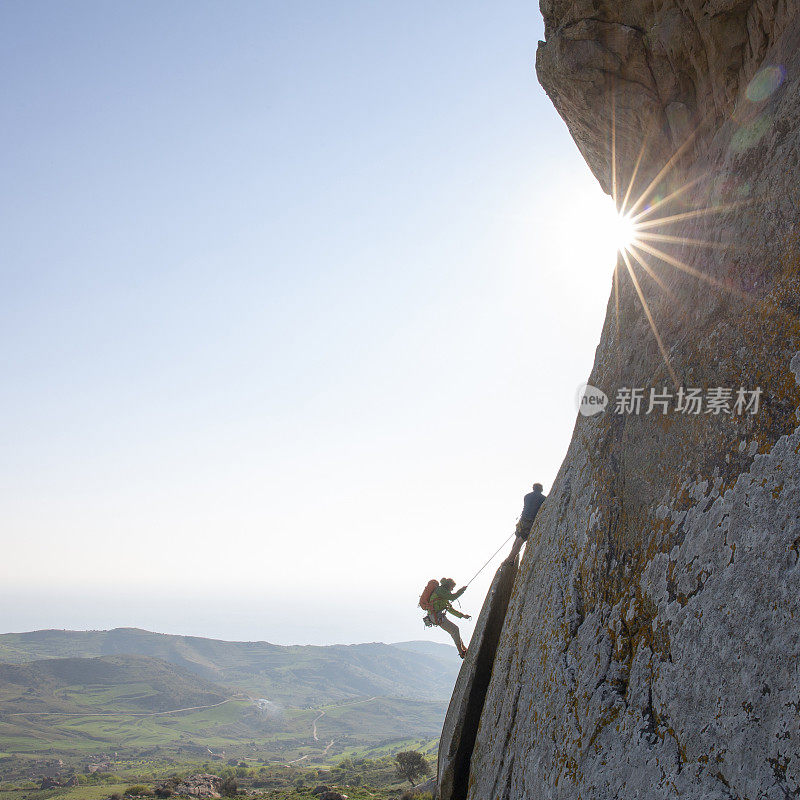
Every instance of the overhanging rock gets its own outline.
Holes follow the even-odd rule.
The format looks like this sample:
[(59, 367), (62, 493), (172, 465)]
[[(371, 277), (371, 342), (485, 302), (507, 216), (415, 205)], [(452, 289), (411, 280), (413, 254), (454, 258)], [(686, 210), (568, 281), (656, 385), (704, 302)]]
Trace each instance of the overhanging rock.
[(460, 671), (446, 717), (440, 741), (438, 757), (438, 774), (439, 800), (463, 800), (467, 795), (471, 757), (502, 628), (518, 568), (518, 561), (505, 562), (497, 571), (483, 605), (474, 630), (467, 655)]

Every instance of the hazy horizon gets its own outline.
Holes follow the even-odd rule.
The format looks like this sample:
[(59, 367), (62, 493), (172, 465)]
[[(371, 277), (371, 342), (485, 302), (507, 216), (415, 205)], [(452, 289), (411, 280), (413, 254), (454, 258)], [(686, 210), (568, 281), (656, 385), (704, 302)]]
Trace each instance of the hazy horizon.
[[(202, 636), (144, 629), (121, 626), (122, 627), (94, 629), (48, 628), (20, 631), (0, 631), (0, 635), (15, 635), (36, 634), (53, 632), (62, 633), (107, 633), (115, 631), (134, 631), (157, 635), (173, 636), (214, 640), (235, 644), (250, 643), (279, 644), (265, 639), (227, 639), (210, 636)], [(452, 643), (433, 641), (429, 638), (421, 638), (389, 641), (381, 640), (348, 643), (334, 642), (328, 645), (307, 645), (287, 644), (282, 646), (354, 646), (360, 644), (382, 644), (390, 646), (395, 646), (407, 644), (428, 644), (439, 645), (448, 649)]]
[[(548, 491), (564, 457), (575, 420), (574, 391), (589, 375), (607, 303), (614, 261), (613, 210), (535, 77), (534, 58), (543, 23), (535, 3), (337, 4), (303, 2), (61, 4), (8, 2), (0, 11), (5, 121), (1, 161), (7, 184), (0, 224), (7, 254), (2, 268), (3, 460), (0, 471), (6, 551), (0, 630), (138, 628), (172, 633), (295, 644), (426, 639), (449, 642), (446, 633), (423, 629), (417, 599), (427, 579), (447, 575), (465, 583), (513, 531), (523, 495), (537, 479)], [(462, 608), (476, 617), (493, 570), (490, 565), (461, 600)]]

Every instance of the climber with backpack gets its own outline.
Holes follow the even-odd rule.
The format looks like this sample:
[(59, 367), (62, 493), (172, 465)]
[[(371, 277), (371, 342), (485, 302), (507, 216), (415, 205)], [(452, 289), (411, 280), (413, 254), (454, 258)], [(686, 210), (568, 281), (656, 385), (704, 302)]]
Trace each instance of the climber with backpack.
[(470, 615), (464, 614), (456, 610), (451, 604), (463, 594), (467, 587), (464, 586), (454, 593), (455, 581), (450, 578), (442, 578), (441, 581), (432, 580), (428, 582), (420, 598), (419, 604), (422, 609), (428, 612), (423, 621), (427, 627), (437, 626), (446, 631), (452, 638), (462, 659), (465, 657), (467, 650), (461, 639), (459, 627), (445, 616), (448, 612), (461, 619), (471, 619)]

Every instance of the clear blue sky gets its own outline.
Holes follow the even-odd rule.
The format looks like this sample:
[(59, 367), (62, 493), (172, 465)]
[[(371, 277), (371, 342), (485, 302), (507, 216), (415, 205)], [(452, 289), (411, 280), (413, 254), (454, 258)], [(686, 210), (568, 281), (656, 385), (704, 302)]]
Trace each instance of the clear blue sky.
[[(611, 209), (535, 77), (534, 56), (543, 26), (534, 0), (497, 2), (198, 2), (22, 2), (0, 7), (2, 209), (0, 516), (5, 552), (0, 630), (133, 625), (164, 631), (283, 642), (390, 641), (426, 636), (414, 606), (427, 577), (448, 574), (465, 581), (513, 529), (523, 493), (537, 478), (549, 488), (566, 450), (575, 417), (574, 392), (589, 372), (609, 292), (614, 255), (606, 234)], [(487, 584), (482, 577), (462, 605), (476, 612)]]

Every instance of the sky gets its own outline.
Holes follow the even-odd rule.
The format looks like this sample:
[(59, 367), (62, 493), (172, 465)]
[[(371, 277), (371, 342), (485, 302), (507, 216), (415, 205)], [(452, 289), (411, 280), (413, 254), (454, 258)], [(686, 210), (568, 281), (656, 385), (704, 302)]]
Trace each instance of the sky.
[[(575, 390), (588, 377), (606, 308), (615, 256), (612, 203), (601, 191), (535, 76), (535, 50), (544, 28), (534, 0), (362, 2), (355, 0), (71, 2), (8, 0), (0, 8), (0, 170), (0, 282), (0, 528), (3, 538), (0, 631), (131, 626), (172, 633), (301, 644), (449, 638), (423, 628), (417, 599), (428, 578), (449, 575), (464, 584), (513, 531), (523, 495), (536, 480), (548, 491), (566, 452), (576, 415)], [(477, 615), (498, 556), (462, 597), (462, 609)]]

